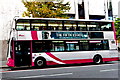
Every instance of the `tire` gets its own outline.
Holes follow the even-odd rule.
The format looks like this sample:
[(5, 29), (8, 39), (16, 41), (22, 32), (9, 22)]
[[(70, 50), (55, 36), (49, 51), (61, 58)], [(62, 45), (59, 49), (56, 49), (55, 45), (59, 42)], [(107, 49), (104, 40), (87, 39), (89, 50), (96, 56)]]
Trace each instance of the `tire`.
[(100, 55), (96, 55), (95, 57), (94, 55), (93, 61), (96, 65), (97, 64), (103, 63), (102, 58)]
[(43, 58), (37, 58), (35, 61), (35, 67), (39, 68), (40, 67), (45, 67), (46, 65), (46, 60)]

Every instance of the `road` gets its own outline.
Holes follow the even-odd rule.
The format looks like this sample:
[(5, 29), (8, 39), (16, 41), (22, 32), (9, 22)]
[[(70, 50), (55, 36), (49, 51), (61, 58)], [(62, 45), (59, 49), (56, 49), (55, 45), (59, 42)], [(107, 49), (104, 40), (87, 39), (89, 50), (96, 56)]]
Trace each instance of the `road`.
[(42, 69), (33, 69), (21, 70), (17, 69), (19, 70), (9, 71), (1, 71), (2, 73), (2, 79), (5, 80), (15, 80), (13, 79), (18, 80), (18, 79), (21, 80), (28, 80), (32, 79), (32, 80), (36, 79), (34, 80), (38, 79), (36, 80), (43, 79), (47, 79), (48, 77), (48, 79), (52, 78), (50, 79), (57, 78), (61, 78), (74, 79), (85, 78), (83, 79), (88, 78), (112, 78), (108, 80), (115, 79), (113, 80), (118, 79), (118, 73), (119, 69), (118, 66), (120, 63), (117, 61), (113, 61), (115, 62), (111, 62), (106, 64), (92, 65), (94, 64), (88, 64), (82, 65), (84, 64), (75, 65), (63, 66), (53, 67), (49, 67)]

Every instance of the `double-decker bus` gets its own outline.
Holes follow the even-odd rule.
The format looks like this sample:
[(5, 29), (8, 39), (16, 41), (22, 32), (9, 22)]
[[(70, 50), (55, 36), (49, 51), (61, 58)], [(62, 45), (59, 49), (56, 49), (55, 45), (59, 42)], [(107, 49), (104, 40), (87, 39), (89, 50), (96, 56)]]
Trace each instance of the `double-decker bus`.
[(15, 24), (12, 30), (11, 35), (9, 42), (8, 56), (7, 61), (8, 59), (7, 65), (11, 67), (22, 66), (33, 66), (42, 67), (48, 65), (68, 64), (87, 63), (93, 62), (97, 64), (108, 61), (114, 61), (118, 60), (118, 55), (116, 43), (116, 38), (114, 25), (113, 21), (105, 20), (93, 20), (73, 19), (66, 19), (46, 18), (16, 18), (14, 24)]

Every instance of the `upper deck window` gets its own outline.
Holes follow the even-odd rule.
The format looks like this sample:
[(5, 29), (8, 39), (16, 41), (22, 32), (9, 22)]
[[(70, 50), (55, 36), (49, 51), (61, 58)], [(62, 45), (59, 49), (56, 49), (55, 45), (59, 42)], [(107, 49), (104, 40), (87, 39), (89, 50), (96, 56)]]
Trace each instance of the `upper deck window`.
[(109, 22), (87, 22), (87, 27), (88, 31), (112, 31), (112, 24)]
[(86, 22), (77, 22), (77, 25), (76, 30), (79, 31), (87, 31), (87, 29)]
[(62, 30), (62, 25), (63, 27), (62, 22), (63, 21), (48, 21), (48, 25), (47, 30)]
[(16, 28), (18, 30), (30, 30), (39, 31), (43, 30), (52, 31), (110, 31), (114, 30), (112, 28), (112, 23), (110, 22), (92, 21), (81, 21), (65, 20), (51, 20), (43, 19), (45, 20), (41, 19), (28, 19), (30, 20), (26, 19), (21, 19), (17, 21)]
[(40, 30), (46, 30), (47, 26), (47, 22), (46, 24), (47, 21), (43, 20), (31, 20), (31, 30), (39, 31)]
[(64, 21), (63, 31), (64, 30), (71, 31), (75, 31), (77, 26), (76, 23), (77, 22), (71, 21)]
[(101, 29), (101, 30), (106, 31), (112, 31), (113, 29), (112, 28), (112, 24), (107, 22), (106, 23), (104, 22), (105, 23), (100, 23)]
[(28, 20), (18, 20), (16, 25), (16, 29), (19, 30), (30, 30), (30, 21)]
[(100, 31), (100, 26), (98, 22), (87, 22), (87, 27), (89, 31)]

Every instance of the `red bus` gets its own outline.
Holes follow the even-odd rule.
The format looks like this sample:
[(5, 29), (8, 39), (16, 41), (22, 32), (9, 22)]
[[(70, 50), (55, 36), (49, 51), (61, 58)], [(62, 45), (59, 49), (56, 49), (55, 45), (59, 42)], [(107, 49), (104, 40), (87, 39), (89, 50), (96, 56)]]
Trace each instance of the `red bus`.
[(17, 18), (19, 19), (15, 19), (15, 23), (14, 24), (9, 43), (9, 47), (8, 56), (7, 61), (8, 59), (7, 65), (11, 67), (20, 66), (35, 66), (39, 67), (49, 65), (68, 64), (87, 63), (93, 62), (97, 64), (108, 61), (114, 61), (118, 60), (118, 55), (116, 42), (116, 38), (114, 25), (113, 21), (108, 20), (89, 20), (77, 19), (79, 20), (73, 19), (65, 19), (47, 18)]

